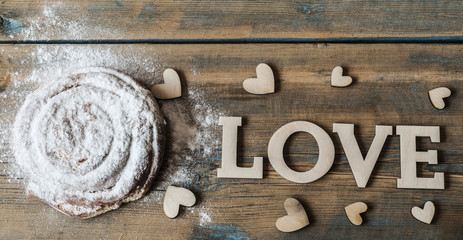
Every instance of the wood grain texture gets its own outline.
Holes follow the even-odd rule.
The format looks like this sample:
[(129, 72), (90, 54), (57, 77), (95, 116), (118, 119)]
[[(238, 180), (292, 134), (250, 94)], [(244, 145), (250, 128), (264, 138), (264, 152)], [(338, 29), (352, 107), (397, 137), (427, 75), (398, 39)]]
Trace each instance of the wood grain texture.
[[(168, 67), (177, 69), (184, 85), (182, 99), (159, 101), (164, 106), (177, 102), (189, 109), (192, 117), (199, 113), (194, 110), (192, 90), (203, 92), (200, 102), (225, 116), (243, 116), (243, 125), (239, 130), (238, 155), (242, 166), (248, 166), (254, 156), (264, 156), (264, 179), (220, 179), (216, 177), (221, 155), (220, 144), (211, 143), (213, 151), (207, 154), (200, 149), (194, 151), (184, 150), (194, 158), (171, 161), (176, 153), (169, 146), (162, 172), (149, 195), (143, 199), (123, 206), (119, 209), (92, 219), (80, 220), (64, 216), (42, 202), (25, 200), (23, 179), (10, 179), (12, 155), (7, 142), (0, 142), (0, 239), (97, 239), (222, 239), (231, 238), (254, 239), (319, 239), (323, 238), (354, 239), (382, 238), (387, 239), (452, 239), (463, 235), (463, 196), (461, 190), (463, 183), (463, 126), (462, 122), (463, 98), (460, 93), (463, 88), (463, 45), (363, 45), (279, 44), (263, 45), (140, 45), (0, 45), (0, 77), (2, 81), (0, 92), (0, 130), (6, 135), (12, 119), (26, 94), (37, 88), (39, 83), (23, 81), (38, 68), (58, 66), (72, 70), (78, 64), (97, 64), (118, 69), (135, 77), (148, 87), (161, 80), (162, 71)], [(364, 155), (368, 149), (375, 133), (375, 125), (441, 125), (441, 143), (432, 145), (428, 138), (417, 142), (418, 150), (439, 149), (439, 166), (418, 165), (418, 176), (427, 176), (434, 171), (444, 171), (446, 190), (413, 190), (396, 188), (396, 179), (400, 177), (399, 136), (389, 137), (366, 188), (357, 187), (338, 137), (332, 130), (334, 123), (355, 123), (355, 132)], [(284, 124), (298, 120), (312, 121), (327, 131), (333, 140), (336, 148), (335, 162), (328, 174), (313, 183), (305, 184), (292, 183), (279, 176), (267, 162), (267, 144), (273, 133)], [(178, 185), (190, 188), (199, 199), (195, 207), (181, 211), (177, 219), (168, 219), (161, 210), (167, 169), (184, 167), (195, 176), (190, 182), (180, 181)], [(314, 165), (318, 154), (315, 140), (306, 134), (294, 134), (285, 145), (285, 156), (292, 169), (305, 172)], [(276, 219), (286, 214), (282, 204), (289, 196), (298, 199), (307, 211), (310, 221), (310, 226), (293, 233), (281, 233), (275, 227)], [(255, 74), (255, 66), (262, 62), (268, 63), (274, 71), (277, 83), (276, 93), (268, 95), (251, 95), (243, 89), (242, 82)], [(427, 199), (436, 203), (436, 213), (432, 225), (421, 224), (412, 217), (410, 211), (413, 206), (422, 206)], [(453, 93), (446, 108), (439, 111), (432, 106), (427, 95), (428, 90), (439, 86), (448, 86)], [(370, 208), (363, 216), (364, 222), (361, 227), (352, 226), (345, 215), (344, 207), (356, 201), (365, 202)], [(343, 89), (330, 87), (330, 74), (334, 66), (343, 66), (346, 74), (354, 79), (352, 85)], [(78, 60), (69, 60), (69, 53), (91, 51), (93, 53)], [(114, 61), (95, 61), (94, 56), (104, 55), (110, 49)], [(210, 127), (213, 136), (220, 139), (222, 131), (218, 123)], [(210, 214), (211, 222), (201, 222), (201, 210)], [(147, 69), (139, 70), (145, 62), (152, 62), (154, 67), (150, 73)], [(50, 58), (38, 58), (40, 54), (51, 54)]]
[(448, 0), (417, 1), (413, 0), (403, 1), (376, 1), (360, 0), (350, 1), (336, 0), (308, 1), (270, 1), (266, 0), (252, 1), (243, 0), (221, 1), (178, 1), (162, 0), (150, 1), (146, 0), (98, 1), (45, 1), (15, 0), (0, 2), (0, 14), (2, 18), (0, 32), (0, 40), (99, 39), (242, 39), (265, 38), (276, 39), (280, 38), (303, 39), (402, 37), (461, 37), (463, 20), (460, 16), (463, 8), (460, 2)]

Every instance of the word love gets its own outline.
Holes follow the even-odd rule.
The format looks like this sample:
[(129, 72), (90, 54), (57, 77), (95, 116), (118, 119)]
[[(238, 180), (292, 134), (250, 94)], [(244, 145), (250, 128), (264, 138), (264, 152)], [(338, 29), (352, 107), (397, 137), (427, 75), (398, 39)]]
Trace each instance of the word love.
[[(284, 125), (274, 133), (268, 144), (268, 158), (273, 168), (282, 176), (288, 180), (298, 183), (307, 183), (315, 181), (325, 175), (334, 163), (335, 149), (333, 142), (328, 133), (314, 123), (303, 121), (295, 121)], [(416, 162), (425, 162), (429, 164), (438, 164), (438, 157), (437, 150), (416, 151), (416, 137), (429, 137), (431, 141), (435, 143), (440, 142), (440, 131), (439, 126), (396, 126), (396, 134), (400, 136), (400, 156), (401, 178), (397, 180), (397, 188), (433, 189), (444, 189), (444, 173), (436, 172), (432, 178), (417, 178)], [(386, 140), (393, 132), (393, 126), (377, 125), (375, 136), (365, 158), (363, 157), (354, 134), (354, 124), (333, 123), (333, 132), (338, 134), (358, 187), (365, 188)], [(219, 125), (223, 125), (222, 154), (222, 165), (217, 174), (219, 178), (263, 178), (263, 157), (254, 157), (253, 166), (249, 168), (237, 166), (237, 140), (238, 128), (242, 123), (241, 117), (219, 117)], [(319, 154), (317, 162), (313, 168), (305, 172), (295, 171), (288, 167), (283, 156), (283, 149), (288, 137), (297, 132), (306, 132), (312, 135), (318, 144)]]

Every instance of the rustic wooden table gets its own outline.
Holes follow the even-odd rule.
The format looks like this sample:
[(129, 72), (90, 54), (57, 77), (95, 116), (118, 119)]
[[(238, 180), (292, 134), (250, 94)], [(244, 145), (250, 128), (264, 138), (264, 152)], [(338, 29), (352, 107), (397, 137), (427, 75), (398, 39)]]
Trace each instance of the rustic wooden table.
[[(103, 1), (16, 1), (0, 2), (0, 214), (0, 239), (322, 239), (458, 239), (463, 237), (463, 163), (463, 119), (462, 72), (463, 61), (462, 4), (457, 1), (287, 1)], [(183, 82), (183, 95), (181, 99), (159, 101), (169, 123), (168, 144), (163, 166), (151, 192), (144, 198), (92, 219), (82, 220), (67, 217), (41, 202), (26, 200), (24, 180), (17, 172), (9, 141), (9, 132), (16, 113), (26, 95), (43, 84), (78, 68), (93, 65), (115, 68), (132, 76), (148, 87), (161, 81), (162, 70), (169, 67), (177, 70)], [(399, 138), (396, 134), (388, 139), (366, 189), (357, 187), (337, 134), (332, 133), (333, 123), (354, 123), (360, 147), (366, 153), (375, 134), (375, 125), (441, 125), (441, 143), (430, 143), (429, 138), (419, 142), (420, 150), (437, 149), (439, 153), (439, 165), (419, 164), (418, 176), (430, 177), (435, 171), (445, 172), (445, 190), (413, 190), (396, 188), (400, 172)], [(330, 134), (336, 147), (335, 162), (328, 174), (313, 183), (299, 184), (288, 181), (274, 171), (267, 159), (267, 144), (273, 133), (284, 124), (297, 120), (315, 122)], [(219, 116), (243, 116), (238, 145), (241, 166), (250, 166), (253, 156), (264, 156), (264, 179), (218, 179), (217, 172), (221, 159), (221, 129), (218, 123)], [(297, 133), (285, 144), (285, 156), (289, 167), (304, 172), (313, 167), (318, 155), (317, 143), (307, 134)], [(286, 214), (282, 205), (287, 197), (295, 197), (305, 206), (311, 223), (307, 228), (291, 233), (281, 233), (275, 227), (276, 219)], [(199, 197), (195, 207), (184, 208), (176, 219), (168, 219), (162, 211), (162, 200), (166, 187), (170, 184), (189, 188)], [(262, 96), (247, 94), (242, 87), (243, 80), (255, 76), (255, 67), (263, 61), (273, 68), (277, 81), (277, 93)], [(344, 206), (357, 201), (365, 201), (370, 208), (364, 215), (365, 223), (361, 226), (353, 226), (345, 217)], [(446, 108), (440, 111), (433, 108), (428, 99), (427, 90), (447, 85), (453, 92)], [(427, 199), (436, 203), (436, 214), (430, 226), (417, 221), (409, 213), (412, 206), (422, 206)], [(331, 69), (340, 64), (354, 80), (354, 84), (344, 89), (330, 87)]]

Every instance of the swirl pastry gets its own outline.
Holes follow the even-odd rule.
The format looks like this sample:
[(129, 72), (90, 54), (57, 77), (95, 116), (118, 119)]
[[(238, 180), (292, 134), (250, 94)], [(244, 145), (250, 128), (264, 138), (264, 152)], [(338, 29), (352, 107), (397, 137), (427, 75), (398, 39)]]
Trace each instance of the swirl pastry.
[(17, 162), (23, 169), (28, 181), (27, 192), (29, 197), (41, 199), (58, 210), (68, 215), (83, 218), (89, 218), (117, 208), (123, 203), (139, 199), (147, 192), (161, 164), (163, 149), (165, 122), (159, 107), (149, 91), (144, 88), (128, 76), (114, 70), (94, 67), (82, 69), (66, 77), (42, 87), (28, 96), (16, 117), (12, 134), (14, 154)]

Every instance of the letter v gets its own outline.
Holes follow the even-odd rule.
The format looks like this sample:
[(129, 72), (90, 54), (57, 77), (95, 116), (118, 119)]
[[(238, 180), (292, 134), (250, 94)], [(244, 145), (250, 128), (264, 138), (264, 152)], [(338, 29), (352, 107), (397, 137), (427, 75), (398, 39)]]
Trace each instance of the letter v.
[(376, 125), (376, 131), (375, 136), (365, 159), (363, 157), (354, 134), (354, 124), (345, 124), (333, 123), (333, 132), (336, 132), (339, 136), (342, 145), (348, 161), (351, 168), (358, 187), (365, 188), (376, 163), (382, 149), (386, 140), (388, 135), (392, 135), (392, 126), (386, 126)]

